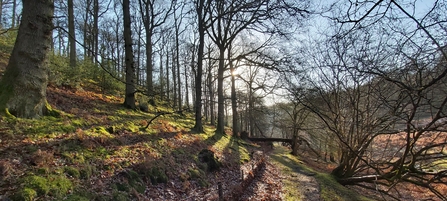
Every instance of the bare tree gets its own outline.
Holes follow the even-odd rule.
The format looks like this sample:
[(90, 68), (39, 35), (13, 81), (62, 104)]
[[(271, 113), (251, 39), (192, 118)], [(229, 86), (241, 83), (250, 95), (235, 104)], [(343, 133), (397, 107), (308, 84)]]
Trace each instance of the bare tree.
[(198, 31), (199, 37), (197, 59), (197, 69), (195, 73), (195, 105), (194, 103), (195, 111), (195, 121), (194, 130), (199, 133), (203, 132), (202, 117), (202, 85), (203, 63), (205, 39), (205, 35), (207, 28), (207, 10), (210, 5), (210, 0), (195, 0), (195, 9), (197, 17)]
[(146, 83), (147, 91), (149, 95), (154, 95), (153, 80), (153, 46), (154, 44), (153, 37), (157, 28), (164, 24), (169, 16), (170, 16), (175, 2), (171, 2), (169, 5), (165, 5), (165, 2), (161, 2), (154, 0), (139, 0), (140, 13), (144, 24), (146, 36), (145, 38), (146, 46)]
[(224, 133), (224, 124), (225, 126), (224, 117), (224, 93), (223, 89), (224, 73), (226, 71), (225, 64), (225, 52), (229, 46), (239, 34), (249, 26), (261, 20), (265, 17), (265, 9), (267, 6), (268, 2), (262, 1), (238, 2), (239, 1), (227, 2), (224, 0), (219, 0), (211, 3), (208, 10), (213, 20), (210, 29), (206, 29), (207, 33), (209, 34), (211, 39), (217, 46), (219, 50), (219, 62), (217, 74), (218, 75), (217, 84), (218, 84), (217, 91), (218, 98), (217, 127), (216, 133)]
[(437, 0), (427, 9), (414, 12), (417, 2), (406, 4), (392, 1), (342, 2), (331, 7), (337, 8), (330, 19), (334, 19), (334, 34), (317, 49), (309, 66), (307, 77), (298, 77), (307, 83), (299, 87), (295, 81), (295, 88), (306, 92), (297, 95), (302, 103), (318, 117), (336, 143), (339, 149), (336, 154), (339, 164), (332, 172), (342, 184), (353, 184), (373, 189), (397, 199), (412, 199), (397, 193), (405, 186), (415, 185), (429, 190), (442, 200), (447, 199), (443, 191), (446, 187), (447, 169), (441, 165), (445, 155), (443, 151), (447, 145), (445, 141), (446, 121), (445, 106), (447, 99), (445, 89), (447, 72), (445, 65), (447, 58), (444, 47), (440, 41), (444, 36), (439, 30), (445, 30), (446, 20), (438, 14), (446, 11)]

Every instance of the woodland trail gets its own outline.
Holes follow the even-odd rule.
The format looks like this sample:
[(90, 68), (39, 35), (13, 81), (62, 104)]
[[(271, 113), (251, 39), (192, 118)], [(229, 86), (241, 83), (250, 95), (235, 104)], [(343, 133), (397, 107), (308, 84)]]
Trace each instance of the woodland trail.
[(240, 195), (229, 200), (241, 200), (246, 201), (251, 200), (255, 201), (262, 200), (272, 200), (315, 201), (322, 200), (320, 197), (320, 189), (318, 183), (314, 176), (317, 175), (310, 170), (305, 169), (295, 157), (289, 154), (290, 150), (282, 146), (277, 146), (273, 148), (269, 147), (263, 146), (263, 150), (258, 152), (262, 154), (263, 158), (261, 163), (255, 156), (251, 162), (259, 161), (259, 168), (249, 170), (251, 165), (244, 165), (241, 170), (245, 173), (244, 180), (241, 184)]
[(298, 164), (302, 163), (295, 158), (292, 158), (289, 154), (290, 150), (284, 147), (280, 146), (276, 146), (273, 150), (269, 152), (269, 161), (277, 168), (280, 173), (281, 182), (283, 185), (283, 190), (284, 194), (283, 196), (283, 200), (301, 200), (305, 201), (309, 200), (314, 201), (322, 200), (320, 197), (320, 190), (319, 185), (315, 178), (315, 173), (309, 170), (304, 169), (303, 167)]

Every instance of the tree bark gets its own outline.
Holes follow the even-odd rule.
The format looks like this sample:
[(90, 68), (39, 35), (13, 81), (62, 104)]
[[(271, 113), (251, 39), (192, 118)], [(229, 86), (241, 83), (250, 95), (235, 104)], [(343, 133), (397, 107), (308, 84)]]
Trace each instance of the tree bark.
[(92, 39), (93, 53), (92, 58), (92, 62), (95, 63), (98, 61), (99, 45), (99, 4), (98, 0), (93, 0), (93, 22)]
[(177, 82), (176, 75), (177, 77), (176, 68), (176, 62), (175, 53), (176, 52), (172, 51), (172, 69), (171, 67), (172, 72), (173, 88), (173, 108), (177, 108)]
[(212, 68), (213, 68), (212, 64), (211, 53), (211, 48), (207, 48), (209, 49), (208, 54), (208, 76), (208, 84), (209, 100), (210, 104), (209, 108), (210, 112), (210, 124), (214, 126), (216, 122), (215, 111), (215, 93), (214, 93)]
[(124, 0), (123, 3), (124, 30), (125, 50), (126, 75), (126, 83), (125, 98), (124, 105), (129, 108), (134, 109), (136, 108), (135, 103), (135, 69), (133, 57), (132, 43), (131, 26), (130, 10), (129, 5), (130, 4), (129, 0)]
[(195, 79), (195, 105), (194, 103), (195, 109), (195, 123), (194, 130), (197, 132), (202, 133), (203, 131), (202, 118), (202, 76), (203, 62), (204, 45), (205, 27), (203, 15), (204, 15), (204, 6), (205, 0), (200, 0), (197, 2), (196, 9), (198, 19), (198, 23), (199, 39), (198, 50), (197, 69)]
[(224, 63), (224, 59), (225, 47), (219, 47), (220, 53), (219, 59), (218, 74), (218, 86), (217, 90), (218, 96), (218, 105), (217, 124), (216, 133), (224, 134), (225, 120), (225, 106), (223, 90), (223, 84), (224, 76), (223, 76), (225, 69)]
[(70, 47), (69, 45), (70, 51), (69, 49), (70, 55), (70, 67), (74, 68), (75, 66), (76, 68), (76, 44), (75, 39), (76, 41), (75, 32), (75, 27), (74, 22), (75, 24), (74, 17), (74, 13), (73, 0), (68, 0), (68, 21), (69, 37), (69, 41)]
[(47, 113), (50, 109), (46, 100), (46, 89), (48, 81), (48, 54), (51, 48), (53, 26), (54, 4), (54, 0), (42, 0), (38, 1), (32, 0), (23, 0), (23, 14), (14, 48), (4, 75), (0, 83), (0, 107), (3, 111), (8, 112), (16, 117), (31, 118), (37, 118)]
[(16, 27), (16, 17), (17, 1), (15, 0), (13, 0), (12, 15), (12, 21), (11, 25), (12, 27)]
[(0, 0), (0, 28), (3, 28), (2, 24), (3, 10), (3, 4), (2, 0)]
[(90, 47), (91, 49), (90, 37), (89, 33), (90, 29), (89, 28), (89, 24), (88, 20), (90, 16), (90, 9), (91, 1), (93, 0), (86, 0), (86, 7), (83, 24), (83, 30), (84, 48), (84, 59), (86, 59), (91, 56)]
[(228, 50), (228, 59), (230, 63), (229, 64), (231, 75), (231, 90), (232, 118), (233, 136), (238, 136), (239, 132), (240, 132), (239, 125), (237, 106), (236, 88), (235, 83), (235, 77), (234, 73), (235, 69), (232, 61), (231, 60), (231, 52), (232, 50), (231, 45), (230, 43)]
[(177, 79), (177, 84), (178, 94), (177, 98), (178, 104), (178, 109), (179, 111), (182, 110), (182, 105), (181, 82), (180, 63), (180, 59), (179, 48), (180, 50), (179, 39), (180, 35), (179, 30), (180, 29), (179, 27), (181, 23), (181, 17), (179, 23), (176, 14), (176, 12), (174, 12), (175, 33), (175, 54), (176, 60), (175, 67), (177, 68), (176, 73), (177, 71), (177, 77), (173, 79)]
[(166, 61), (165, 65), (167, 66), (165, 66), (166, 72), (166, 95), (167, 101), (170, 101), (170, 89), (171, 91), (170, 87), (169, 70), (169, 63), (170, 57), (169, 59), (169, 54), (168, 45), (166, 48)]

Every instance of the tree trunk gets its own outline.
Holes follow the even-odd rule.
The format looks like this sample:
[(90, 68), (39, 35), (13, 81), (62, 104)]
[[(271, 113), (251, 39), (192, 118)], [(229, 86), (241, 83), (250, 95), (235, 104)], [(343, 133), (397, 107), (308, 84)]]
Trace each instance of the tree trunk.
[(92, 39), (92, 43), (93, 49), (92, 62), (95, 63), (98, 61), (99, 44), (99, 29), (98, 25), (99, 17), (99, 4), (98, 0), (93, 0), (93, 17), (94, 23), (93, 21)]
[(166, 73), (166, 96), (168, 103), (170, 100), (170, 84), (169, 73), (170, 75), (169, 70), (169, 51), (167, 46), (166, 49), (166, 67), (165, 65)]
[(228, 59), (230, 63), (229, 64), (231, 75), (231, 90), (232, 116), (233, 136), (238, 136), (239, 132), (240, 132), (239, 127), (238, 115), (237, 106), (237, 99), (236, 94), (235, 77), (234, 72), (235, 70), (233, 64), (233, 63), (231, 60), (231, 44), (228, 49)]
[(12, 21), (11, 26), (15, 28), (16, 26), (16, 17), (17, 1), (15, 0), (13, 0), (12, 15)]
[(163, 100), (165, 95), (164, 84), (164, 76), (163, 59), (163, 48), (161, 48), (159, 54), (160, 70), (159, 74), (160, 82), (160, 96), (161, 100)]
[(146, 26), (146, 82), (147, 92), (149, 96), (153, 96), (154, 91), (153, 90), (153, 75), (152, 56), (152, 34), (151, 30), (147, 24)]
[(87, 0), (86, 3), (86, 8), (84, 18), (83, 31), (84, 49), (84, 59), (86, 59), (90, 56), (91, 52), (89, 50), (90, 46), (91, 48), (89, 41), (90, 41), (89, 38), (90, 37), (88, 33), (89, 31), (89, 25), (88, 21), (90, 14), (90, 8), (91, 0)]
[(2, 24), (3, 10), (3, 4), (2, 0), (0, 0), (0, 29), (3, 28)]
[(177, 108), (177, 82), (176, 75), (177, 77), (176, 68), (175, 53), (173, 50), (172, 55), (172, 72), (173, 88), (173, 108)]
[(135, 103), (135, 69), (133, 57), (132, 43), (131, 26), (130, 10), (129, 6), (129, 0), (124, 0), (123, 3), (124, 30), (125, 50), (126, 75), (126, 83), (125, 98), (124, 105), (129, 108), (134, 109), (136, 108)]
[[(179, 31), (179, 26), (180, 26), (177, 22), (176, 12), (174, 12), (175, 33), (175, 56), (176, 60), (175, 67), (177, 68), (176, 73), (177, 71), (177, 77), (173, 79), (177, 79), (177, 86), (178, 94), (177, 98), (178, 104), (178, 110), (182, 110), (182, 105), (181, 82), (180, 63), (180, 59), (179, 48), (180, 50), (179, 41), (180, 34)], [(181, 23), (181, 22), (182, 21), (178, 22)]]
[[(184, 71), (185, 83), (185, 104), (186, 108), (190, 109), (189, 100), (189, 85), (188, 80), (189, 82), (188, 75), (188, 69), (185, 65)], [(191, 65), (191, 68), (193, 68), (194, 62), (194, 58)], [(192, 55), (193, 59), (195, 56), (193, 51), (193, 57)]]
[(203, 64), (204, 40), (205, 31), (204, 29), (203, 12), (204, 0), (201, 0), (197, 3), (200, 5), (196, 5), (196, 9), (198, 17), (199, 40), (198, 53), (197, 55), (198, 57), (197, 69), (195, 79), (195, 105), (194, 103), (195, 109), (195, 123), (194, 130), (197, 132), (202, 133), (203, 131), (202, 118), (202, 72)]
[(212, 69), (211, 54), (211, 50), (209, 47), (208, 56), (208, 65), (209, 63), (208, 70), (208, 86), (209, 98), (210, 106), (209, 104), (210, 110), (210, 124), (214, 126), (216, 122), (215, 119), (216, 119), (215, 114), (215, 96), (213, 84), (213, 80)]
[(137, 54), (136, 75), (136, 85), (140, 85), (142, 83), (141, 74), (141, 55), (141, 45), (142, 47), (141, 38), (142, 32), (141, 25), (138, 30), (138, 35), (137, 50)]
[(51, 48), (53, 25), (54, 4), (53, 0), (42, 0), (38, 1), (30, 0), (23, 0), (23, 14), (18, 33), (17, 39), (4, 76), (0, 83), (0, 107), (3, 111), (8, 112), (16, 117), (31, 118), (37, 118), (46, 114), (49, 110), (46, 98), (46, 89), (48, 81), (48, 53)]
[(76, 44), (75, 40), (76, 40), (75, 34), (74, 15), (73, 0), (68, 0), (68, 19), (69, 37), (69, 45), (70, 51), (69, 49), (70, 55), (70, 67), (74, 68), (75, 66), (76, 68)]
[(220, 52), (219, 55), (218, 77), (218, 86), (217, 90), (218, 96), (218, 105), (217, 126), (216, 133), (223, 134), (224, 134), (225, 120), (224, 122), (225, 112), (225, 106), (223, 90), (223, 85), (224, 75), (223, 77), (224, 71), (224, 56), (225, 48), (223, 47), (219, 47)]

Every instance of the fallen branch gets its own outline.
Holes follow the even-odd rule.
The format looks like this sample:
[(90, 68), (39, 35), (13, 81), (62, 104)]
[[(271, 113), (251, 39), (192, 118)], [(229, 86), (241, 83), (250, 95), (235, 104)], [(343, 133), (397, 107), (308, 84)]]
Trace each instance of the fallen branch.
[(182, 114), (183, 112), (184, 111), (189, 109), (182, 109), (184, 110), (180, 110), (172, 112), (161, 112), (157, 113), (154, 117), (150, 119), (146, 126), (145, 125), (144, 129), (147, 129), (152, 122), (153, 121), (157, 118), (163, 115), (178, 114)]

